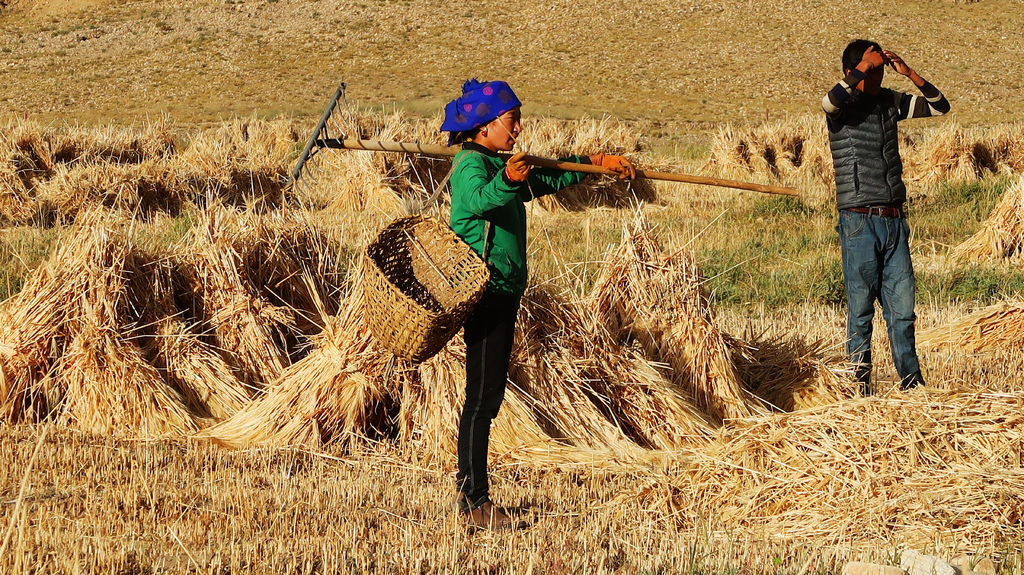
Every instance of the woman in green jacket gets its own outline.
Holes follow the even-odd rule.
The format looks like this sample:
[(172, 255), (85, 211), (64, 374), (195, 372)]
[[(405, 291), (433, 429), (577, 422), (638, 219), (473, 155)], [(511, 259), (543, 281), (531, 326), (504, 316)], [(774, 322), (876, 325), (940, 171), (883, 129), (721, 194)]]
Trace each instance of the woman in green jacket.
[[(507, 83), (470, 80), (464, 84), (462, 96), (447, 104), (441, 130), (449, 132), (449, 145), (461, 144), (463, 149), (453, 159), (451, 214), (450, 223), (453, 230), (488, 262), (491, 278), (484, 295), (463, 326), (466, 349), (466, 400), (461, 414), (458, 439), (458, 469), (459, 507), (473, 527), (506, 528), (515, 524), (507, 512), (491, 503), (486, 469), (490, 427), (503, 401), (517, 313), (527, 283), (525, 202), (580, 182), (586, 174), (547, 168), (531, 168), (521, 151), (506, 160), (497, 152), (512, 150), (522, 129), (520, 111), (521, 103)], [(636, 172), (630, 162), (621, 156), (596, 154), (570, 157), (563, 160), (599, 165), (614, 171), (624, 178), (633, 178)]]

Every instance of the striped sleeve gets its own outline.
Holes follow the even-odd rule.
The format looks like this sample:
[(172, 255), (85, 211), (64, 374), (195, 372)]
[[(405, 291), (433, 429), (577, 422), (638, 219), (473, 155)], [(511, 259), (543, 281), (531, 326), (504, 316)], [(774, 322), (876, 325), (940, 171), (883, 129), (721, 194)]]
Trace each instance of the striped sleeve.
[(843, 107), (850, 102), (856, 99), (854, 92), (860, 93), (854, 87), (864, 79), (865, 74), (858, 69), (854, 68), (848, 75), (834, 86), (822, 99), (822, 108), (827, 115), (835, 115), (842, 111)]
[(931, 84), (925, 81), (924, 85), (920, 87), (921, 95), (916, 95), (899, 92), (894, 92), (897, 99), (896, 103), (899, 109), (898, 120), (942, 115), (950, 111), (950, 104), (943, 94)]

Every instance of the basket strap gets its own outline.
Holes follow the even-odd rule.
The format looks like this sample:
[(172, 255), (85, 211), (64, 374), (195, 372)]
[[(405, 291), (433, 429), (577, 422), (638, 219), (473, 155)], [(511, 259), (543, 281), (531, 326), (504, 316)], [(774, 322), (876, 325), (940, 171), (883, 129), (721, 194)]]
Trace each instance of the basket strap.
[(485, 219), (485, 226), (484, 243), (482, 255), (485, 265), (488, 261), (488, 256), (490, 249), (490, 244), (489, 240), (491, 225), (491, 221)]
[(436, 187), (434, 191), (429, 198), (419, 205), (416, 213), (422, 212), (426, 207), (434, 204), (448, 183), (454, 171), (462, 158), (460, 157), (453, 162), (451, 167)]

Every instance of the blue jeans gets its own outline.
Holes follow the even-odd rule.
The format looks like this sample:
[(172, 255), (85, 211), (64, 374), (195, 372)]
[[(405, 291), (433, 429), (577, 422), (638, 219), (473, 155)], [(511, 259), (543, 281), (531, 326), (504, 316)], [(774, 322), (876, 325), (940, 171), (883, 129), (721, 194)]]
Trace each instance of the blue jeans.
[(922, 383), (919, 362), (915, 346), (915, 279), (908, 245), (909, 227), (904, 218), (891, 218), (841, 210), (837, 228), (840, 238), (845, 288), (847, 296), (847, 352), (857, 368), (857, 375), (866, 393), (870, 393), (872, 321), (875, 313), (874, 302), (880, 300), (888, 332), (893, 359), (903, 387), (908, 387)]

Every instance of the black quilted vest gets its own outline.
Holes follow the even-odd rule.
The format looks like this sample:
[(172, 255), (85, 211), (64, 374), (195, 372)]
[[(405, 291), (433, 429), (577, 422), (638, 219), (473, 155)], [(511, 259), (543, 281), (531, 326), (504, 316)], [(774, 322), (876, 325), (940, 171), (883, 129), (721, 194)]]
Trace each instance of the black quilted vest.
[(897, 125), (898, 110), (892, 90), (883, 88), (877, 96), (862, 94), (858, 100), (846, 107), (840, 115), (827, 118), (829, 137), (835, 172), (837, 209), (866, 206), (899, 205), (906, 201), (906, 188), (902, 178), (903, 167), (899, 152)]

